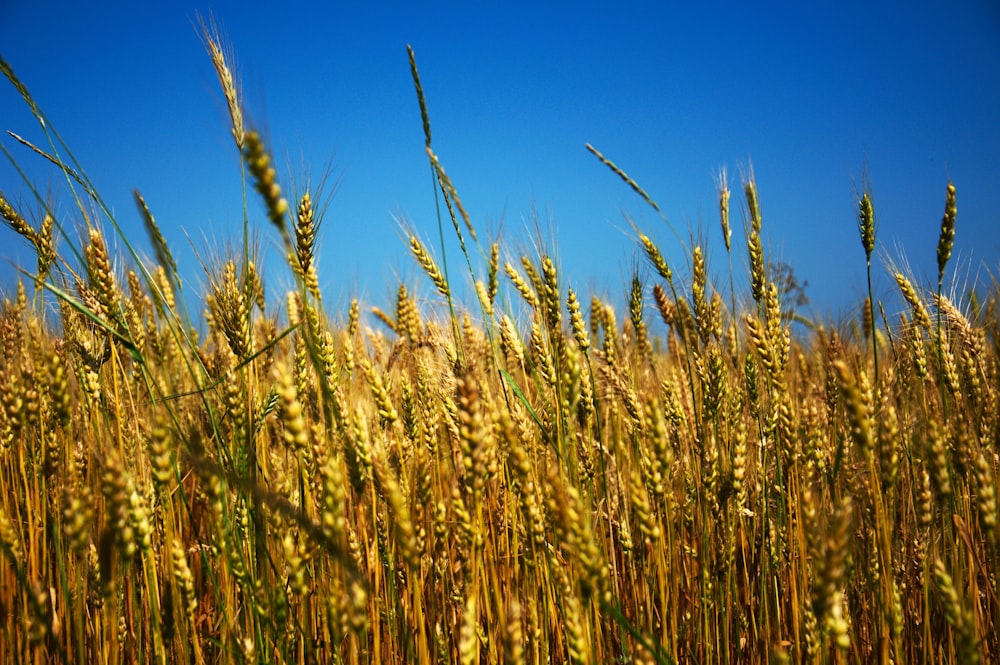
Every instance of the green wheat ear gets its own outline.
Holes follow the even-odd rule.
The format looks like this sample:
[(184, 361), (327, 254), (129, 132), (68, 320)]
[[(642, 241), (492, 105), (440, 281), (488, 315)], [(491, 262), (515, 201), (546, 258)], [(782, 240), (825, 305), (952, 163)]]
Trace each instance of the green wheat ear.
[(137, 189), (133, 191), (133, 196), (154, 250), (154, 254), (158, 264), (170, 272), (166, 273), (176, 286), (181, 284), (178, 268), (171, 251), (161, 230), (141, 193)]
[(407, 50), (412, 76), (421, 114), (422, 121), (425, 138), (425, 147), (430, 148), (431, 144), (431, 129), (425, 96), (423, 90), (418, 71), (414, 52), (411, 46), (407, 44)]
[[(871, 266), (871, 257), (875, 247), (875, 236), (876, 230), (874, 209), (870, 192), (865, 190), (858, 202), (858, 226), (862, 244), (866, 257), (866, 267), (868, 290), (868, 296), (864, 316), (867, 331), (874, 326), (874, 310), (875, 304), (872, 285)], [(878, 386), (879, 376), (878, 365), (879, 361), (878, 350), (878, 338), (875, 334), (871, 336), (876, 387)]]
[(875, 227), (874, 210), (869, 192), (865, 192), (862, 196), (859, 202), (859, 229), (861, 236), (861, 240), (869, 265), (875, 246)]
[(955, 236), (955, 226), (957, 214), (956, 197), (956, 189), (953, 183), (949, 180), (947, 190), (945, 211), (942, 220), (937, 251), (938, 274), (939, 282), (943, 280), (944, 271), (952, 253)]

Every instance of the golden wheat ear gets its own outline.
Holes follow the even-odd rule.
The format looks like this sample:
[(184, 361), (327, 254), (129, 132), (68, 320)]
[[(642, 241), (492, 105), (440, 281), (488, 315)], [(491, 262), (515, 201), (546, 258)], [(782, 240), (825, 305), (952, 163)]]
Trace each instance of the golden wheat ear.
[(450, 298), (450, 288), (443, 274), (425, 247), (414, 234), (409, 241), (412, 254), (442, 296), (446, 298)]
[(266, 151), (263, 141), (258, 132), (250, 131), (245, 136), (245, 145), (243, 153), (247, 166), (255, 180), (255, 188), (263, 198), (269, 219), (284, 234), (286, 230), (286, 217), (288, 209), (287, 201), (283, 198), (281, 189), (277, 182), (277, 175), (272, 163), (270, 154)]
[(237, 149), (242, 152), (245, 145), (245, 134), (244, 117), (241, 93), (230, 63), (234, 60), (231, 50), (227, 48), (220, 34), (219, 28), (211, 17), (206, 21), (200, 14), (197, 18), (202, 40), (209, 55), (224, 95), (231, 122), (231, 130)]

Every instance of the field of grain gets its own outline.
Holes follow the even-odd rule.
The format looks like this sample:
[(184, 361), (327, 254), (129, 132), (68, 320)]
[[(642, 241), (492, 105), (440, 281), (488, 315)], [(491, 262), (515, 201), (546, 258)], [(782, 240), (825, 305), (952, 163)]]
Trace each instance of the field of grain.
[[(88, 179), (48, 150), (37, 149), (66, 171), (83, 202), (78, 220), (32, 219), (0, 193), (4, 229), (34, 246), (38, 263), (6, 291), (0, 324), (0, 663), (1000, 663), (998, 489), (1000, 340), (995, 283), (957, 295), (947, 279), (956, 225), (956, 186), (943, 182), (937, 289), (922, 290), (910, 274), (893, 274), (905, 309), (892, 316), (870, 298), (858, 319), (835, 327), (793, 323), (794, 294), (765, 256), (757, 188), (751, 172), (733, 189), (720, 179), (718, 219), (730, 267), (723, 284), (710, 284), (703, 247), (690, 246), (684, 264), (672, 266), (646, 230), (634, 229), (642, 262), (620, 309), (565, 284), (550, 248), (525, 256), (478, 234), (430, 143), (430, 124), (413, 54), (411, 64), (445, 229), (462, 243), (448, 275), (439, 255), (415, 234), (407, 240), (425, 282), (399, 285), (395, 306), (378, 309), (355, 301), (345, 313), (325, 308), (314, 261), (317, 192), (298, 193), (290, 204), (260, 135), (244, 127), (242, 104), (221, 45), (209, 31), (204, 37), (228, 102), (235, 146), (245, 158), (247, 190), (261, 196), (297, 286), (278, 303), (269, 302), (249, 247), (218, 262), (203, 300), (183, 291), (170, 250), (141, 194), (135, 194), (156, 260), (146, 262), (114, 225), (86, 213), (102, 206)], [(877, 238), (870, 192), (857, 199), (858, 270), (870, 273)], [(591, 153), (653, 207), (657, 205), (624, 171), (592, 147)], [(5, 78), (36, 108), (9, 65), (0, 61)], [(476, 286), (462, 303), (452, 285), (462, 279)], [(729, 206), (746, 227), (734, 237)], [(733, 279), (733, 266), (749, 265), (747, 278)]]

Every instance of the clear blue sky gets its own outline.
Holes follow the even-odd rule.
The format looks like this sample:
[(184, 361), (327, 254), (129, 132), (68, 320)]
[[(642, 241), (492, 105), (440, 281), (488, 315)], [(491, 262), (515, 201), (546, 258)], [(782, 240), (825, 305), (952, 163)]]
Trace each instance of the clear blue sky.
[[(234, 49), (250, 120), (263, 129), (282, 169), (282, 182), (331, 167), (338, 186), (323, 223), (319, 276), (334, 308), (358, 294), (370, 304), (387, 305), (400, 277), (432, 291), (408, 254), (397, 220), (405, 219), (437, 250), (433, 195), (405, 46), (413, 44), (427, 95), (436, 150), (484, 239), (501, 224), (512, 248), (530, 248), (536, 211), (568, 280), (583, 292), (619, 297), (639, 254), (623, 214), (633, 217), (684, 274), (688, 261), (660, 219), (583, 147), (589, 141), (637, 179), (685, 237), (691, 228), (708, 246), (711, 275), (728, 285), (713, 176), (726, 166), (738, 204), (739, 174), (751, 161), (758, 179), (770, 256), (792, 263), (814, 303), (833, 315), (855, 307), (864, 294), (864, 258), (855, 221), (855, 185), (866, 162), (875, 195), (881, 294), (891, 293), (881, 257), (904, 258), (929, 284), (936, 271), (935, 250), (948, 177), (957, 185), (959, 209), (954, 267), (961, 279), (996, 276), (1000, 262), (1000, 8), (994, 0), (810, 3), (480, 3), (318, 3), (311, 7), (245, 3), (46, 2), (0, 0), (0, 52), (27, 85), (134, 239), (148, 249), (130, 191), (141, 189), (194, 287), (204, 281), (194, 251), (210, 256), (238, 238), (242, 215), (238, 156), (230, 138), (225, 104), (193, 22), (211, 10)], [(53, 171), (3, 134), (1, 139), (43, 192), (51, 191), (63, 220), (73, 224), (76, 213)], [(11, 86), (0, 84), (0, 126), (40, 142), (41, 134)], [(6, 259), (34, 262), (13, 232), (0, 228), (0, 284), (9, 289), (13, 273)], [(0, 163), (0, 189), (30, 213), (38, 211), (10, 163)], [(278, 242), (254, 199), (251, 213), (268, 247)], [(734, 204), (734, 244), (742, 238), (742, 215)], [(745, 251), (740, 240), (735, 269), (745, 273)], [(284, 289), (288, 278), (276, 276), (269, 286)], [(452, 253), (453, 279), (462, 265)]]

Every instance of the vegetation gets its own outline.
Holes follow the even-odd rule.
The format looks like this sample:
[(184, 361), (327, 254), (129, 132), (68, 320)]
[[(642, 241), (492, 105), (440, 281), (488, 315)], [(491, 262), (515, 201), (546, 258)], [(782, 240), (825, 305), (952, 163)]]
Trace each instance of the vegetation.
[[(750, 297), (733, 288), (729, 183), (719, 178), (720, 219), (730, 267), (728, 285), (710, 284), (703, 246), (689, 247), (690, 279), (680, 277), (650, 235), (637, 228), (637, 250), (648, 260), (650, 280), (637, 269), (624, 313), (567, 285), (551, 255), (509, 255), (499, 241), (481, 240), (431, 145), (430, 122), (412, 50), (410, 55), (436, 193), (460, 243), (475, 298), (463, 307), (444, 264), (416, 234), (408, 238), (410, 250), (445, 306), (436, 317), (418, 305), (412, 284), (400, 284), (393, 311), (373, 310), (375, 330), (363, 326), (360, 303), (352, 302), (345, 322), (324, 308), (314, 260), (318, 192), (301, 192), (289, 206), (260, 135), (243, 127), (242, 100), (218, 38), (206, 28), (205, 40), (230, 108), (234, 140), (298, 284), (275, 314), (250, 247), (209, 267), (209, 291), (191, 314), (169, 249), (146, 202), (136, 193), (156, 261), (142, 261), (48, 121), (40, 123), (49, 148), (34, 148), (63, 171), (80, 207), (75, 228), (46, 211), (35, 224), (0, 194), (0, 218), (38, 251), (33, 296), (20, 281), (0, 311), (0, 661), (24, 663), (762, 663), (1000, 663), (997, 516), (1000, 340), (996, 288), (961, 305), (944, 290), (956, 219), (955, 187), (949, 182), (938, 248), (938, 289), (925, 294), (903, 273), (893, 275), (908, 309), (893, 322), (869, 299), (858, 323), (791, 334), (794, 300), (803, 294), (787, 267), (775, 271), (764, 254), (760, 200), (752, 172), (742, 180)], [(858, 200), (858, 222), (869, 275), (877, 228), (868, 190)], [(657, 211), (656, 203), (618, 165), (590, 150)], [(41, 121), (44, 117), (6, 61), (0, 67)], [(651, 332), (651, 316), (663, 318), (665, 335)], [(109, 233), (125, 251), (109, 255)]]

